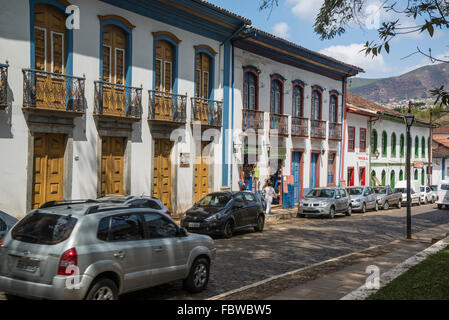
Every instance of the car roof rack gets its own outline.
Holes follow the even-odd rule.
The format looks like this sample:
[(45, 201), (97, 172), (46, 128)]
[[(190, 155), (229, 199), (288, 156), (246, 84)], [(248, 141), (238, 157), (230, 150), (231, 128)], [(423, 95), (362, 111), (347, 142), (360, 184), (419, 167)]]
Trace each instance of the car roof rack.
[(59, 206), (76, 204), (93, 203), (100, 203), (96, 200), (88, 199), (84, 200), (68, 200), (50, 201), (45, 203), (38, 208), (40, 209), (49, 208)]
[(96, 206), (92, 206), (87, 209), (84, 215), (88, 215), (98, 213), (112, 211), (127, 209), (134, 208), (134, 206), (130, 205), (118, 205), (112, 206), (102, 207), (99, 205), (94, 205)]

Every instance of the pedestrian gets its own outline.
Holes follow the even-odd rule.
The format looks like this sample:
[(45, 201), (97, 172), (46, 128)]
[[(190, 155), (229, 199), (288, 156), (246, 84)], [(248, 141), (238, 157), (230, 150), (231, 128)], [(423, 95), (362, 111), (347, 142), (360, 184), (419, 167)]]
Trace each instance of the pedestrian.
[(268, 216), (271, 212), (271, 207), (273, 200), (276, 195), (276, 193), (273, 187), (271, 182), (268, 182), (268, 183), (264, 189), (263, 192), (264, 192), (264, 196), (266, 203), (266, 213)]
[(241, 181), (240, 179), (239, 184), (240, 191), (245, 191), (246, 189), (246, 185), (244, 181), (242, 179)]

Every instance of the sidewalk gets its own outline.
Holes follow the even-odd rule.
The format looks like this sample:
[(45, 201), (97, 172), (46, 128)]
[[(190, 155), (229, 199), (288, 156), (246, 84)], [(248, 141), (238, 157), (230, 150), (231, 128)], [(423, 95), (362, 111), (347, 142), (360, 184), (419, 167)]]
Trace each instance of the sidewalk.
[(449, 225), (447, 224), (425, 230), (414, 235), (413, 240), (401, 240), (392, 244), (392, 251), (385, 254), (365, 259), (361, 262), (347, 266), (340, 270), (291, 288), (269, 297), (265, 300), (335, 300), (340, 299), (366, 283), (367, 278), (370, 274), (366, 273), (366, 267), (373, 265), (379, 267), (380, 273), (383, 274), (409, 258), (427, 248), (434, 242), (449, 232)]

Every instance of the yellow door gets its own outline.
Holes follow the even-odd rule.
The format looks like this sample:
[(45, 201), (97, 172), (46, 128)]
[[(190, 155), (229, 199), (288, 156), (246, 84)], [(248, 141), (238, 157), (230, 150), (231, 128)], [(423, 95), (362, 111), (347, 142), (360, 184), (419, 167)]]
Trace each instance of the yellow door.
[[(119, 27), (112, 25), (106, 25), (103, 30), (103, 81), (110, 83), (121, 85), (125, 85), (126, 49), (126, 33)], [(122, 87), (103, 85), (103, 114), (110, 115), (121, 116), (125, 116), (125, 91)]]
[(64, 135), (56, 134), (35, 133), (34, 138), (33, 185), (32, 204), (33, 209), (39, 208), (43, 203), (50, 201), (63, 200), (63, 169), (64, 147)]
[[(210, 58), (207, 54), (203, 53), (198, 53), (196, 57), (196, 90), (195, 95), (197, 98), (208, 99), (210, 98), (210, 90), (209, 86), (210, 82), (210, 67), (211, 65)], [(208, 101), (202, 100), (197, 100), (196, 109), (195, 120), (199, 121), (203, 124), (209, 124), (208, 118), (209, 112), (209, 105)]]
[(102, 195), (124, 195), (123, 187), (124, 157), (125, 146), (124, 143), (124, 138), (120, 137), (102, 137), (102, 153), (101, 176), (101, 191)]
[(171, 211), (171, 159), (170, 155), (173, 144), (170, 140), (162, 139), (155, 140), (154, 161), (153, 193), (153, 196), (161, 200), (164, 205)]
[(171, 121), (172, 117), (172, 106), (173, 102), (171, 93), (172, 93), (173, 48), (171, 44), (166, 41), (160, 40), (156, 42), (156, 60), (155, 83), (155, 89), (160, 92), (155, 93), (155, 119), (160, 120)]
[(65, 13), (52, 6), (43, 4), (36, 4), (34, 10), (34, 32), (35, 54), (35, 70), (50, 72), (54, 75), (40, 73), (36, 75), (36, 107), (41, 108), (65, 110), (65, 78), (54, 74), (65, 74)]
[(195, 170), (195, 194), (194, 201), (196, 202), (200, 200), (204, 197), (209, 193), (209, 157), (203, 153), (206, 146), (207, 146), (208, 142), (202, 142), (201, 150), (202, 154), (196, 161)]

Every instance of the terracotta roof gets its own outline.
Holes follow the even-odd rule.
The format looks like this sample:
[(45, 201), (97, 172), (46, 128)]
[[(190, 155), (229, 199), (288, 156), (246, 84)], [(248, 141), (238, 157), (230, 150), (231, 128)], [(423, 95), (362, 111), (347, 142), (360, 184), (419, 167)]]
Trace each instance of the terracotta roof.
[(283, 38), (279, 37), (267, 32), (252, 26), (247, 26), (247, 29), (255, 31), (265, 35), (266, 36), (283, 42), (291, 46), (308, 52), (314, 55), (319, 56), (326, 59), (334, 62), (348, 67), (354, 69), (358, 70), (360, 72), (365, 72), (363, 69), (357, 66), (353, 65), (343, 62), (331, 57), (306, 48), (299, 45), (293, 42), (287, 40)]
[(437, 128), (436, 128), (432, 131), (435, 133), (445, 134), (449, 134), (449, 126), (442, 126)]
[(433, 141), (438, 143), (448, 148), (449, 148), (449, 139), (445, 137), (436, 135), (433, 136)]
[(401, 113), (386, 107), (380, 105), (372, 101), (368, 100), (356, 95), (349, 92), (347, 92), (346, 100), (347, 104), (350, 104), (357, 107), (363, 108), (374, 111), (381, 112), (395, 116), (399, 116), (403, 117), (403, 114)]

